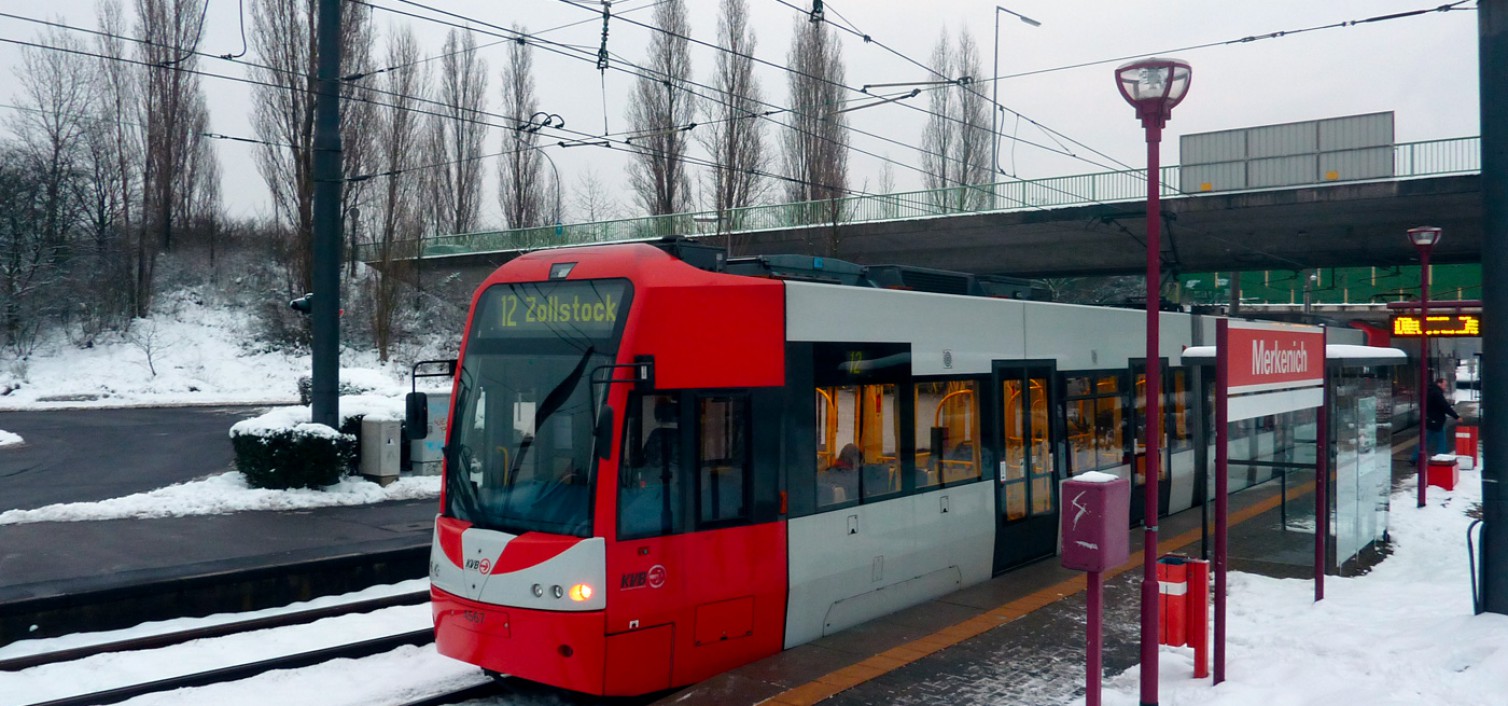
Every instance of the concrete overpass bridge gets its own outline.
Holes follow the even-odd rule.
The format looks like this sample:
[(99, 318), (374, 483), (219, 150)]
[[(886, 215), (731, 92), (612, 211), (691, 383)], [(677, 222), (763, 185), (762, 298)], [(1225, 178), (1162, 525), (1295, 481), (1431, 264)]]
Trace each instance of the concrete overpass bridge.
[[(425, 272), (458, 272), (465, 283), (477, 283), (497, 266), (526, 251), (543, 247), (686, 236), (726, 245), (734, 256), (800, 252), (869, 264), (904, 264), (977, 273), (1039, 278), (1142, 273), (1145, 267), (1145, 179), (1143, 171), (1129, 170), (928, 191), (851, 197), (832, 201), (748, 207), (723, 213), (705, 212), (438, 237), (425, 240), (420, 264)], [(1479, 137), (1395, 144), (1393, 178), (1250, 190), (1191, 194), (1180, 187), (1178, 166), (1162, 169), (1164, 225), (1162, 259), (1169, 272), (1195, 272), (1401, 265), (1417, 260), (1404, 232), (1415, 225), (1438, 225), (1446, 234), (1431, 259), (1441, 264), (1479, 262), (1484, 240)]]

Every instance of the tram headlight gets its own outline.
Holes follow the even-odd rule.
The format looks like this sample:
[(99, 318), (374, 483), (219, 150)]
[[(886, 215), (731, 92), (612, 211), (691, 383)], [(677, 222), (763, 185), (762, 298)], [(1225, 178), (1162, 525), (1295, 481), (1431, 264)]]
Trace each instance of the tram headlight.
[(532, 586), (532, 592), (535, 597), (543, 597), (544, 590), (542, 585), (537, 583)]
[(562, 586), (558, 585), (553, 585), (552, 590), (553, 596), (557, 599), (563, 598), (564, 594), (564, 590)]
[(580, 583), (572, 586), (569, 591), (569, 595), (572, 600), (576, 602), (584, 602), (588, 600), (593, 596), (593, 588), (589, 584)]

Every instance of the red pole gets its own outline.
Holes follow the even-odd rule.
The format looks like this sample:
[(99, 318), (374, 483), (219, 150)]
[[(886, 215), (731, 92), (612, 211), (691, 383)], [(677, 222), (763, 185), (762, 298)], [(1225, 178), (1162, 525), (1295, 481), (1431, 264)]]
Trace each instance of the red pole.
[(1427, 410), (1429, 378), (1428, 318), (1429, 304), (1429, 246), (1417, 246), (1421, 261), (1420, 282), (1420, 335), (1419, 410), (1419, 442), (1417, 458), (1417, 507), (1424, 507), (1426, 503), (1426, 469), (1431, 452), (1427, 447)]
[(1142, 587), (1142, 603), (1140, 657), (1141, 701), (1144, 706), (1154, 706), (1158, 700), (1158, 661), (1159, 587), (1156, 570), (1159, 510), (1158, 480), (1161, 467), (1160, 444), (1160, 358), (1159, 354), (1160, 280), (1160, 167), (1159, 152), (1162, 124), (1161, 116), (1144, 117), (1148, 157), (1146, 297), (1146, 432), (1144, 464), (1145, 489), (1144, 538), (1144, 575)]
[(1103, 582), (1101, 572), (1087, 572), (1087, 643), (1086, 706), (1100, 706), (1101, 700), (1102, 648), (1103, 637), (1102, 614), (1102, 600)]
[[(1316, 455), (1315, 505), (1316, 517), (1314, 570), (1315, 582), (1315, 602), (1323, 600), (1328, 533), (1328, 499), (1327, 495), (1329, 475), (1328, 464), (1328, 408), (1330, 400), (1330, 387), (1328, 373), (1329, 366), (1325, 361), (1322, 373), (1322, 403), (1318, 411), (1316, 427)], [(1328, 336), (1328, 329), (1326, 329), (1326, 341)]]
[(1215, 504), (1214, 599), (1214, 684), (1221, 684), (1225, 678), (1225, 642), (1227, 541), (1228, 481), (1228, 418), (1229, 350), (1228, 319), (1217, 322), (1216, 347), (1216, 418)]

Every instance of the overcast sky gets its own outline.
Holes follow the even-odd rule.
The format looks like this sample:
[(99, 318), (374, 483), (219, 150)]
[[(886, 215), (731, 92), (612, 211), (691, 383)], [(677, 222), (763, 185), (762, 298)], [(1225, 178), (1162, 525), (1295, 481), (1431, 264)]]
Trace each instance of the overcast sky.
[[(1141, 127), (1115, 89), (1112, 74), (1119, 58), (1155, 52), (1177, 56), (1193, 64), (1192, 88), (1166, 129), (1164, 163), (1176, 165), (1178, 135), (1377, 111), (1395, 111), (1396, 140), (1410, 141), (1478, 134), (1476, 12), (1438, 13), (1185, 51), (1175, 49), (1438, 6), (1444, 0), (1245, 0), (1009, 0), (1004, 7), (1042, 22), (1035, 28), (999, 12), (999, 99), (1004, 106), (1083, 144), (1077, 145), (1009, 116), (1002, 127), (1001, 165), (1025, 179), (1104, 171), (1103, 165), (1146, 166)], [(870, 45), (850, 33), (841, 34), (849, 86), (927, 80), (936, 78), (879, 45), (926, 64), (941, 32), (970, 31), (982, 49), (985, 77), (991, 72), (995, 3), (976, 0), (839, 0), (825, 3), (829, 20), (859, 29), (876, 41)], [(625, 130), (624, 103), (632, 78), (609, 70), (604, 81), (592, 62), (535, 51), (535, 68), (542, 109), (562, 116), (570, 129), (597, 134)], [(903, 104), (851, 112), (852, 126), (880, 137), (854, 135), (853, 147), (880, 157), (856, 153), (850, 159), (852, 188), (876, 191), (884, 161), (889, 158), (898, 190), (920, 188), (920, 158), (916, 150), (924, 123), (925, 94)], [(602, 27), (593, 10), (562, 0), (419, 0), (429, 5), (504, 27), (518, 22), (533, 32), (587, 20), (542, 36), (596, 51)], [(784, 66), (792, 28), (811, 0), (747, 0), (758, 37), (757, 56), (775, 65), (758, 68), (766, 102), (789, 106)], [(266, 214), (271, 208), (251, 158), (252, 144), (219, 141), (226, 204), (233, 217)], [(551, 149), (569, 200), (572, 188), (587, 169), (621, 189), (625, 164), (622, 152), (591, 148)], [(246, 84), (206, 78), (213, 132), (255, 137), (249, 122), (250, 90)], [(210, 0), (202, 52), (221, 55), (241, 50), (238, 0)], [(4, 3), (4, 12), (94, 27), (94, 0)], [(438, 53), (446, 27), (378, 10), (379, 46), (390, 27), (412, 24), (428, 54)], [(643, 62), (648, 31), (614, 20), (608, 50), (628, 61)], [(717, 1), (689, 0), (694, 38), (715, 44)], [(500, 105), (499, 74), (505, 45), (480, 50), (490, 65), (490, 108)], [(0, 38), (28, 40), (37, 36), (37, 25), (0, 17)], [(697, 81), (710, 83), (714, 49), (696, 46), (691, 54)], [(617, 0), (612, 9), (647, 24), (653, 0)], [(200, 59), (201, 71), (243, 77), (245, 67), (215, 59)], [(0, 63), (13, 70), (20, 56), (14, 45), (0, 45)], [(497, 221), (495, 186), (488, 183), (484, 221)], [(424, 14), (424, 10), (393, 0), (370, 0), (371, 4)], [(8, 70), (0, 94), (14, 104), (16, 84)], [(502, 133), (494, 129), (487, 139), (488, 152), (499, 151)], [(1028, 142), (1078, 154), (1081, 159), (1051, 153)], [(479, 45), (498, 41), (495, 37), (478, 36)]]

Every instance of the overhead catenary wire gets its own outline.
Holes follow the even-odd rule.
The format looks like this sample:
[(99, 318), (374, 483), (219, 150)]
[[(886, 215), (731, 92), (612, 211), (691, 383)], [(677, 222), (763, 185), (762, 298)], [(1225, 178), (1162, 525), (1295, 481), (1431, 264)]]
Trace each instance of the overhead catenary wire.
[[(237, 81), (254, 85), (259, 85), (268, 86), (276, 88), (283, 88), (276, 85), (244, 78), (240, 78), (199, 71), (192, 71), (195, 73), (218, 79)], [(98, 55), (90, 55), (102, 59), (126, 61), (124, 62), (147, 66), (159, 66), (159, 65), (118, 57)], [(14, 43), (46, 49), (58, 49), (57, 47), (53, 47), (22, 42), (7, 39), (6, 42)], [(1416, 13), (1400, 13), (1399, 15), (1383, 18), (1373, 18), (1363, 21), (1380, 21), (1383, 19), (1388, 19), (1395, 18), (1399, 16), (1409, 16)], [(784, 177), (780, 175), (767, 175), (774, 178), (802, 183), (806, 183), (801, 180), (788, 177)], [(254, 140), (250, 138), (241, 138), (237, 141), (259, 142), (263, 144), (271, 144), (264, 141)], [(356, 98), (356, 100), (364, 100), (366, 102), (381, 106), (386, 104), (381, 103), (368, 99)], [(414, 110), (411, 108), (404, 108), (397, 106), (387, 106), (399, 109)], [(850, 190), (850, 193), (864, 194), (862, 191), (858, 191)], [(496, 125), (485, 123), (493, 127), (505, 127), (507, 126)], [(900, 164), (908, 168), (914, 168), (907, 164)], [(75, 51), (72, 53), (77, 53), (88, 54), (88, 52), (79, 52)], [(222, 136), (226, 139), (232, 139), (231, 136)], [(565, 146), (564, 140), (558, 146)], [(298, 72), (285, 71), (285, 73), (296, 73)], [(688, 161), (688, 163), (698, 163), (694, 161)], [(540, 147), (548, 147), (551, 145), (544, 145)], [(426, 112), (417, 110), (414, 112)], [(224, 58), (223, 56), (213, 58)], [(895, 163), (892, 159), (888, 161)], [(746, 117), (756, 117), (751, 115)], [(69, 28), (73, 30), (78, 28)], [(397, 94), (388, 94), (392, 96)], [(585, 133), (576, 133), (583, 135)], [(141, 40), (132, 40), (135, 41), (143, 41)], [(22, 19), (29, 19), (27, 18), (19, 18)], [(862, 150), (857, 150), (862, 153)], [(1461, 3), (1455, 3), (1458, 5)]]
[[(465, 23), (461, 24), (371, 3), (366, 0), (346, 0), (352, 3), (492, 36), (499, 36), (490, 31), (473, 25), (480, 25), (536, 41), (536, 46), (570, 58), (583, 58), (550, 46), (548, 40), (541, 44), (527, 33), (522, 33), (471, 17), (431, 7), (413, 0), (392, 0), (404, 4), (452, 17)], [(640, 78), (662, 81), (667, 79), (652, 70), (636, 65), (613, 52), (616, 63), (609, 68)], [(826, 188), (854, 195), (871, 196), (881, 196), (860, 190), (814, 183), (792, 177), (761, 172), (762, 176), (770, 176), (782, 181)], [(776, 107), (771, 110), (735, 117), (727, 120), (768, 118), (783, 113), (802, 114), (798, 111), (761, 100), (764, 105)], [(849, 146), (854, 151), (914, 171), (923, 172), (921, 168), (889, 157)], [(859, 133), (911, 149), (915, 147), (911, 144), (863, 131), (852, 130)], [(690, 125), (669, 127), (664, 130), (689, 130), (699, 126), (723, 121), (704, 121)], [(814, 133), (808, 133), (795, 126), (775, 121), (779, 126), (809, 134), (820, 139), (831, 139)], [(692, 81), (685, 81), (680, 83), (706, 89), (715, 93), (717, 89)], [(721, 168), (725, 167), (701, 160), (687, 160), (691, 164)], [(620, 132), (591, 137), (599, 139), (610, 139), (617, 135), (628, 135), (633, 138), (632, 133)], [(710, 100), (723, 101), (720, 97), (700, 94), (693, 91), (687, 91), (698, 97)], [(1041, 208), (1040, 206), (1022, 202), (1023, 206)], [(631, 66), (633, 71), (618, 65)], [(572, 48), (561, 43), (562, 47)]]

